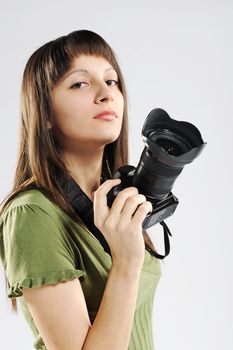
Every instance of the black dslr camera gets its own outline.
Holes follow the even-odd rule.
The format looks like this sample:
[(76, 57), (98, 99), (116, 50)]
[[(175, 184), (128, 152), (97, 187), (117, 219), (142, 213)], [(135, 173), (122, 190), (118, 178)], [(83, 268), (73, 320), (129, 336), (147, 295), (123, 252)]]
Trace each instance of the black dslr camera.
[(169, 117), (168, 113), (164, 109), (156, 108), (150, 112), (145, 121), (142, 130), (142, 137), (145, 144), (145, 147), (141, 155), (140, 160), (136, 168), (130, 165), (124, 166), (118, 169), (112, 179), (121, 178), (121, 183), (110, 190), (107, 196), (107, 203), (110, 208), (113, 202), (118, 193), (125, 188), (132, 186), (136, 187), (141, 194), (145, 195), (146, 199), (152, 203), (153, 210), (144, 220), (142, 226), (144, 230), (156, 224), (161, 222), (173, 214), (178, 204), (178, 200), (171, 192), (174, 183), (186, 164), (191, 163), (201, 152), (206, 145), (203, 141), (200, 132), (195, 126), (190, 123), (182, 121), (177, 121)]
[[(174, 182), (186, 164), (191, 163), (200, 153), (205, 146), (200, 133), (195, 126), (187, 122), (173, 120), (163, 109), (157, 108), (150, 112), (145, 121), (142, 130), (142, 136), (145, 143), (145, 147), (141, 155), (140, 160), (136, 168), (130, 165), (126, 165), (120, 168), (112, 178), (121, 178), (121, 183), (112, 188), (107, 195), (107, 203), (110, 208), (117, 194), (125, 188), (133, 186), (151, 202), (153, 207), (152, 212), (147, 215), (143, 222), (142, 227), (145, 230), (158, 222), (163, 226), (164, 232), (164, 237), (165, 255), (159, 254), (153, 251), (145, 244), (146, 249), (150, 251), (155, 257), (162, 259), (168, 255), (170, 250), (169, 237), (171, 234), (164, 220), (168, 217), (173, 214), (178, 204), (178, 200), (171, 192)], [(110, 249), (103, 235), (94, 224), (93, 202), (89, 198), (81, 189), (70, 175), (69, 178), (63, 186), (64, 193), (76, 212), (82, 219), (86, 225), (100, 242), (106, 252), (111, 255)]]

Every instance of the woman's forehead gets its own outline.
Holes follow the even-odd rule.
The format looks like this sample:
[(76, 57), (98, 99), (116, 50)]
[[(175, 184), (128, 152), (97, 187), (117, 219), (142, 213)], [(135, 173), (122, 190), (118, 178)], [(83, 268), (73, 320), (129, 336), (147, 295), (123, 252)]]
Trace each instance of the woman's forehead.
[(85, 55), (80, 55), (79, 57), (75, 58), (72, 64), (70, 69), (65, 73), (62, 79), (63, 80), (73, 74), (78, 73), (86, 75), (100, 72), (103, 73), (107, 73), (108, 71), (117, 73), (116, 69), (108, 62), (108, 60), (101, 56)]
[(87, 67), (98, 66), (99, 64), (102, 68), (102, 66), (106, 66), (106, 68), (113, 68), (112, 64), (104, 57), (102, 56), (82, 54), (80, 54), (80, 55), (74, 58), (71, 65), (72, 69), (74, 68), (87, 69)]

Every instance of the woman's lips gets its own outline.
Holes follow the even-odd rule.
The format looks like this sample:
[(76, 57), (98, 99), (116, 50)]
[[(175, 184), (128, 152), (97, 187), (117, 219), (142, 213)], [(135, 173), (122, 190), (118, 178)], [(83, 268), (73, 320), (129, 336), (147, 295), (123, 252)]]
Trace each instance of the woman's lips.
[(94, 117), (96, 119), (111, 120), (115, 119), (117, 116), (115, 111), (113, 110), (106, 110), (104, 111), (103, 111)]
[(101, 115), (94, 118), (96, 119), (109, 120), (113, 120), (117, 117), (115, 115), (111, 114), (103, 114)]

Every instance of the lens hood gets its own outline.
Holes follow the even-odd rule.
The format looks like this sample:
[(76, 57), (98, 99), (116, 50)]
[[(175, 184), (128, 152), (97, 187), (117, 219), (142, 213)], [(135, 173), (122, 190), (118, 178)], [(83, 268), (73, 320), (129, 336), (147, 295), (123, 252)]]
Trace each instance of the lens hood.
[[(186, 164), (191, 163), (201, 152), (206, 145), (203, 140), (199, 130), (192, 124), (188, 122), (172, 119), (166, 111), (160, 108), (155, 108), (150, 112), (145, 121), (142, 130), (142, 137), (145, 144), (148, 148), (152, 155), (156, 155), (157, 161), (170, 166), (177, 167), (182, 167)], [(183, 154), (176, 156), (167, 153), (155, 140), (159, 138), (168, 138), (178, 144), (183, 148)]]

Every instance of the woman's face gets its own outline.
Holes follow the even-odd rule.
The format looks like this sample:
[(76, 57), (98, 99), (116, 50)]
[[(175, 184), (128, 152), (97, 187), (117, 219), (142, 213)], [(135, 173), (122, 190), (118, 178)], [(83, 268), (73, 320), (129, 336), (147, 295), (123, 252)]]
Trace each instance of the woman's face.
[[(53, 126), (59, 138), (62, 147), (65, 151), (80, 150), (90, 151), (94, 147), (101, 147), (116, 140), (119, 136), (122, 124), (124, 104), (123, 96), (117, 84), (118, 78), (117, 73), (105, 58), (91, 55), (80, 55), (74, 62), (72, 69), (64, 75), (64, 76), (53, 89), (52, 96), (55, 122)], [(107, 110), (116, 112), (116, 116), (113, 120), (109, 121), (93, 118), (98, 114)], [(79, 69), (88, 71), (87, 72), (79, 71)]]

